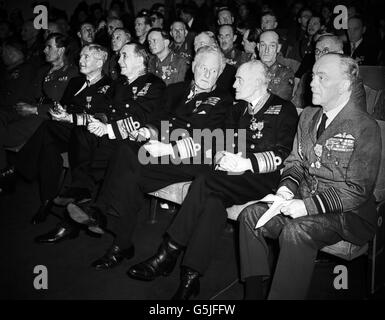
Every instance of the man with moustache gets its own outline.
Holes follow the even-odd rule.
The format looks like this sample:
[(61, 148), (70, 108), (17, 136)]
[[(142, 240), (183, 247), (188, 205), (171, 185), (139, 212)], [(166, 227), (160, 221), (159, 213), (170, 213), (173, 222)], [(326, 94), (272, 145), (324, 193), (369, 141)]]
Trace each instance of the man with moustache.
[(178, 54), (184, 58), (190, 66), (193, 56), (193, 45), (195, 34), (191, 34), (187, 29), (185, 23), (182, 21), (174, 21), (170, 28), (170, 34), (173, 40), (169, 47), (174, 52)]
[(270, 79), (269, 90), (274, 94), (282, 98), (282, 99), (290, 101), (291, 100), (294, 86), (294, 72), (290, 68), (285, 66), (281, 64), (277, 61), (277, 56), (280, 51), (281, 47), (278, 34), (274, 31), (266, 31), (261, 34), (257, 46), (260, 58), (263, 63), (267, 66), (268, 70), (268, 75)]
[(247, 61), (247, 57), (246, 53), (240, 50), (235, 47), (235, 43), (237, 36), (234, 31), (234, 26), (227, 24), (220, 26), (218, 36), (220, 46), (225, 55), (227, 63), (237, 68), (243, 63)]

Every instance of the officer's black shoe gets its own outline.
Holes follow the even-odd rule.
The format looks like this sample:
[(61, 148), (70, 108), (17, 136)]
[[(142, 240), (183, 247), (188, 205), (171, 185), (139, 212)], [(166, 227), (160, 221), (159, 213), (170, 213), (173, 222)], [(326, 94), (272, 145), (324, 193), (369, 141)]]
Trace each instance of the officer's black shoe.
[(130, 268), (127, 273), (129, 277), (140, 280), (147, 281), (151, 281), (158, 277), (162, 275), (167, 276), (172, 272), (176, 264), (178, 257), (182, 250), (180, 246), (170, 240), (166, 241), (163, 241), (158, 249), (157, 253), (148, 259), (142, 262), (131, 267)]
[(33, 217), (31, 221), (32, 224), (38, 224), (43, 222), (46, 221), (47, 217), (51, 212), (52, 206), (53, 204), (51, 200), (45, 200), (40, 206), (37, 212)]
[(88, 227), (88, 230), (97, 234), (104, 234), (104, 230), (106, 225), (106, 216), (102, 213), (100, 209), (96, 207), (87, 206), (83, 208), (75, 204), (71, 203), (67, 205), (67, 209), (70, 217), (75, 221)]
[(186, 267), (182, 267), (179, 287), (178, 288), (176, 292), (172, 298), (172, 300), (189, 300), (192, 296), (194, 297), (198, 295), (200, 291), (200, 274), (197, 272), (191, 269)]
[(67, 188), (63, 193), (59, 195), (53, 200), (54, 204), (58, 205), (59, 206), (66, 206), (71, 203), (83, 204), (91, 200), (91, 195), (88, 189), (84, 188)]
[(35, 238), (35, 242), (40, 243), (58, 243), (65, 240), (77, 238), (79, 234), (79, 228), (74, 226), (57, 226), (56, 228), (45, 234), (39, 236)]
[(110, 269), (120, 264), (123, 260), (124, 259), (130, 259), (134, 256), (135, 252), (135, 250), (134, 246), (132, 246), (126, 249), (120, 249), (118, 245), (114, 245), (109, 248), (104, 256), (98, 259), (91, 264), (91, 266), (98, 270), (103, 270)]

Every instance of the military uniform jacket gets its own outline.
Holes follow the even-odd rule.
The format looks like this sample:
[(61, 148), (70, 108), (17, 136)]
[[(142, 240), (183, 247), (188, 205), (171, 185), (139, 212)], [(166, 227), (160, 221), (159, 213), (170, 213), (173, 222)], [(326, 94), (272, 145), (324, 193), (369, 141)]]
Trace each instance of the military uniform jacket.
[(35, 95), (38, 102), (38, 111), (39, 115), (44, 115), (47, 113), (48, 109), (52, 107), (54, 101), (60, 101), (65, 91), (70, 80), (74, 77), (79, 75), (77, 68), (69, 65), (64, 65), (63, 67), (50, 73), (49, 74), (50, 66), (46, 66), (42, 67), (37, 78), (35, 82)]
[(112, 139), (126, 139), (130, 133), (145, 125), (149, 120), (150, 115), (158, 109), (162, 107), (161, 101), (166, 87), (164, 82), (154, 75), (150, 73), (139, 76), (136, 80), (129, 84), (127, 80), (123, 81), (117, 81), (113, 99), (113, 103), (110, 107), (111, 114), (110, 119), (110, 132), (109, 137)]
[(294, 73), (291, 68), (283, 65), (276, 61), (271, 67), (268, 67), (268, 77), (271, 79), (268, 88), (272, 93), (282, 98), (282, 99), (290, 101), (291, 100), (294, 86)]
[(161, 79), (165, 82), (167, 86), (173, 83), (182, 82), (185, 80), (186, 73), (187, 69), (187, 64), (186, 60), (177, 54), (170, 50), (168, 56), (162, 61), (155, 55), (151, 56), (149, 61), (148, 70), (155, 75)]
[(248, 57), (246, 53), (236, 48), (234, 48), (229, 51), (224, 53), (226, 59), (226, 63), (237, 68), (243, 63), (248, 61)]
[[(232, 97), (227, 93), (217, 88), (210, 92), (204, 92), (194, 95), (193, 84), (189, 82), (170, 85), (165, 92), (166, 101), (163, 113), (157, 115), (149, 122), (148, 126), (154, 129), (158, 132), (159, 140), (165, 143), (171, 143), (174, 147), (174, 153), (176, 157), (183, 159), (196, 157), (201, 158), (200, 153), (193, 146), (203, 143), (201, 139), (194, 139), (194, 129), (207, 130), (213, 131), (218, 128), (224, 129), (227, 112), (232, 106)], [(173, 139), (172, 131), (177, 130), (181, 134)], [(162, 121), (169, 121), (167, 122), (168, 128), (164, 131), (164, 122), (162, 127)]]
[(87, 115), (93, 115), (100, 119), (101, 121), (106, 122), (110, 115), (109, 106), (112, 101), (112, 84), (111, 79), (105, 76), (95, 83), (89, 86), (86, 83), (86, 79), (83, 75), (79, 77), (75, 77), (70, 80), (61, 100), (60, 103), (65, 106), (68, 113), (72, 115), (72, 120), (75, 125), (85, 125), (87, 122)]
[(191, 46), (187, 41), (187, 39), (179, 46), (177, 46), (174, 41), (171, 43), (170, 48), (171, 50), (183, 58), (184, 58), (187, 64), (190, 65), (192, 61), (193, 57), (193, 50)]
[(357, 105), (353, 103), (352, 98), (328, 126), (317, 141), (316, 137), (317, 127), (323, 112), (320, 107), (311, 107), (305, 108), (301, 115), (291, 155), (285, 160), (285, 166), (280, 185), (288, 187), (296, 196), (303, 199), (309, 215), (331, 213), (335, 214), (348, 213), (356, 213), (374, 227), (377, 220), (372, 195), (379, 167), (381, 152), (381, 140), (379, 127), (375, 121)]
[(283, 163), (291, 151), (293, 142), (297, 127), (298, 117), (295, 106), (290, 102), (282, 99), (275, 95), (271, 95), (262, 107), (256, 114), (252, 115), (249, 113), (247, 103), (243, 101), (238, 102), (231, 111), (228, 117), (226, 127), (228, 129), (234, 128), (234, 139), (230, 136), (227, 137), (235, 141), (226, 141), (226, 150), (235, 154), (241, 151), (243, 156), (251, 160), (254, 174), (276, 172), (278, 180), (279, 178), (279, 170), (283, 167)]

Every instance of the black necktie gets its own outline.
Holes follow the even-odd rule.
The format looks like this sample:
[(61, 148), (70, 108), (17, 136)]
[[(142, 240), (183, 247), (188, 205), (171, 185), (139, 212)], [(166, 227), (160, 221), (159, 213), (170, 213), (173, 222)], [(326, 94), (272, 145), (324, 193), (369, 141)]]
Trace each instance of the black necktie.
[(319, 139), (319, 138), (323, 132), (324, 132), (327, 119), (328, 119), (325, 113), (323, 113), (321, 121), (317, 131), (317, 139)]

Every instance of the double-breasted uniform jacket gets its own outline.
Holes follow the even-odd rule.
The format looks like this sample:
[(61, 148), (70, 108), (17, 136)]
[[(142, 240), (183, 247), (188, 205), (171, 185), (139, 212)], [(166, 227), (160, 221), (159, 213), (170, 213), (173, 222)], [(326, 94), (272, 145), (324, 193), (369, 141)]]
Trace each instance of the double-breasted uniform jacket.
[[(337, 214), (345, 214), (345, 222), (349, 221), (349, 215), (355, 214), (362, 218), (370, 227), (374, 228), (377, 220), (373, 197), (372, 195), (380, 163), (381, 149), (381, 140), (379, 127), (375, 121), (351, 99), (329, 125), (318, 139), (316, 137), (317, 127), (323, 112), (319, 107), (306, 107), (301, 115), (296, 136), (291, 154), (285, 161), (285, 166), (280, 185), (288, 187), (296, 196), (303, 199), (309, 215), (330, 213)], [(359, 226), (346, 223), (350, 231), (358, 230)]]
[(109, 116), (109, 106), (112, 101), (112, 80), (108, 77), (104, 76), (94, 84), (87, 85), (85, 76), (71, 78), (60, 102), (64, 107), (65, 105), (68, 113), (72, 115), (72, 122), (76, 125), (86, 125), (87, 121), (87, 115), (93, 115), (100, 119), (101, 121), (106, 122)]
[(248, 105), (245, 101), (241, 101), (235, 104), (227, 119), (226, 129), (234, 129), (234, 140), (232, 143), (226, 142), (226, 146), (232, 149), (226, 150), (235, 154), (242, 151), (242, 156), (251, 160), (254, 173), (257, 174), (276, 172), (276, 183), (278, 183), (280, 175), (280, 169), (283, 168), (283, 163), (291, 151), (294, 138), (297, 126), (298, 118), (297, 112), (295, 107), (291, 102), (284, 100), (277, 96), (271, 94), (260, 110), (254, 115), (250, 114), (248, 110)]
[(181, 56), (170, 50), (170, 51), (166, 58), (162, 61), (155, 55), (151, 56), (148, 66), (148, 70), (152, 73), (157, 76), (161, 79), (168, 85), (179, 82), (184, 82), (186, 74), (188, 65), (186, 60)]
[[(167, 87), (165, 94), (166, 99), (164, 112), (155, 115), (147, 125), (158, 132), (158, 137), (161, 142), (170, 143), (174, 146), (174, 151), (175, 157), (179, 157), (182, 159), (200, 156), (201, 152), (197, 152), (194, 148), (193, 143), (201, 143), (201, 141), (194, 141), (193, 136), (194, 129), (207, 130), (212, 131), (219, 128), (223, 129), (225, 125), (225, 121), (228, 111), (232, 106), (233, 99), (230, 94), (217, 87), (210, 92), (203, 92), (198, 94), (194, 94), (194, 86), (193, 82), (185, 82), (174, 84)], [(176, 139), (172, 139), (172, 131), (179, 129), (181, 134)], [(162, 126), (161, 121), (168, 121), (168, 129), (162, 131)]]
[(129, 84), (127, 80), (118, 83), (115, 88), (113, 103), (110, 107), (111, 115), (109, 120), (109, 125), (113, 134), (109, 134), (110, 139), (125, 139), (130, 135), (128, 134), (143, 126), (149, 121), (150, 115), (158, 109), (162, 107), (161, 101), (166, 87), (164, 82), (153, 74), (148, 72), (140, 76)]
[(294, 86), (294, 73), (292, 69), (288, 67), (283, 65), (276, 61), (272, 66), (268, 67), (268, 77), (270, 78), (270, 82), (268, 88), (272, 93), (280, 97), (285, 100), (291, 100)]

